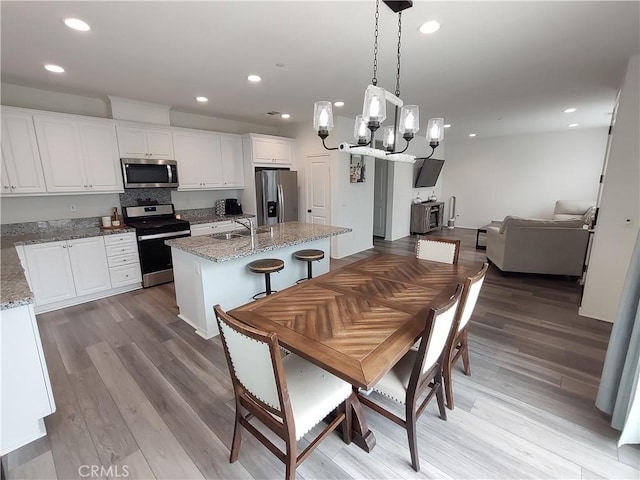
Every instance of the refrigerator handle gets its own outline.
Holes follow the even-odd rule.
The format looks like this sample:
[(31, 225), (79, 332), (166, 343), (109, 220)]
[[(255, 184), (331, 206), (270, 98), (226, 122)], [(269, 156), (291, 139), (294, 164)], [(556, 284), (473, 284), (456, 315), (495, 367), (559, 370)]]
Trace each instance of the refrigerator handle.
[(284, 214), (284, 196), (282, 186), (281, 184), (278, 184), (277, 188), (278, 202), (278, 223), (282, 223), (283, 222)]

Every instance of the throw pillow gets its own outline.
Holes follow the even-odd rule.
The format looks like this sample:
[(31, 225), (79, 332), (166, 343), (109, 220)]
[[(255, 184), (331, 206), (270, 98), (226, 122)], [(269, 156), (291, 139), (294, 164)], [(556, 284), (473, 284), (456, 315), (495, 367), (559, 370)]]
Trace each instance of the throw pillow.
[(583, 216), (583, 220), (584, 224), (590, 227), (593, 222), (595, 218), (596, 208), (595, 206), (591, 206), (585, 213)]

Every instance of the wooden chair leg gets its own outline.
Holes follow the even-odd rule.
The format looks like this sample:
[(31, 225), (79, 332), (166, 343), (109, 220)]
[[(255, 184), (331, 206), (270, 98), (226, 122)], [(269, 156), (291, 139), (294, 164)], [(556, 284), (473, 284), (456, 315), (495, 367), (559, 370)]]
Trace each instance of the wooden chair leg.
[(446, 359), (443, 368), (443, 376), (445, 389), (446, 399), (446, 405), (450, 410), (454, 410), (454, 401), (452, 387), (452, 366), (449, 359)]
[(406, 427), (412, 467), (416, 472), (420, 472), (419, 455), (417, 445), (417, 424), (416, 426), (417, 418), (416, 407), (415, 402), (412, 406), (408, 401), (406, 407)]
[(436, 396), (441, 419), (445, 421), (447, 420), (447, 416), (446, 412), (444, 394), (442, 372), (441, 367), (439, 367), (434, 377), (434, 381), (436, 384)]
[(230, 463), (234, 463), (238, 458), (241, 442), (241, 433), (242, 427), (240, 423), (241, 412), (241, 408), (239, 403), (237, 401), (236, 406), (235, 423), (231, 450), (230, 457)]
[(295, 476), (297, 464), (297, 457), (296, 442), (295, 438), (289, 440), (293, 443), (287, 442), (286, 451), (285, 468), (286, 466), (285, 480), (295, 480)]
[(460, 348), (462, 356), (463, 362), (464, 371), (465, 375), (470, 376), (471, 374), (469, 359), (468, 354), (468, 330), (466, 327), (463, 335)]

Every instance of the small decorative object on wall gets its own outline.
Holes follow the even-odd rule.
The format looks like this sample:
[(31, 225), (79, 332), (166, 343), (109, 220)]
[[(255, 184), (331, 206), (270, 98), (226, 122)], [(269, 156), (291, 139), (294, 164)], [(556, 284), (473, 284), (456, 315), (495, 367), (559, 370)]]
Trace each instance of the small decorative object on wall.
[(363, 158), (361, 155), (350, 155), (350, 183), (365, 183), (365, 166)]

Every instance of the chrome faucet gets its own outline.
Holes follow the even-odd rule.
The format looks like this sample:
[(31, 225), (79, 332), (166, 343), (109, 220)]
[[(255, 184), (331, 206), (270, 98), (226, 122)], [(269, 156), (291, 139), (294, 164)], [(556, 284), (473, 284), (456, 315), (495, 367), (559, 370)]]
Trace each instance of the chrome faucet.
[(234, 221), (239, 224), (248, 229), (250, 233), (250, 236), (253, 238), (255, 234), (255, 227), (252, 218), (247, 218), (247, 223), (243, 223), (240, 219), (235, 219)]

